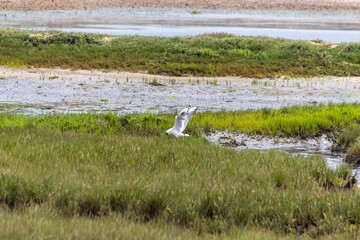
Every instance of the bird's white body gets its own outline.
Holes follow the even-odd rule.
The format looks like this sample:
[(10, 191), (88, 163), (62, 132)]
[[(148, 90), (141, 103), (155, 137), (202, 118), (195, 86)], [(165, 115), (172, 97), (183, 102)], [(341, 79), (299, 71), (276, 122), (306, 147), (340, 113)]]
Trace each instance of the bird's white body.
[(196, 109), (196, 107), (191, 107), (193, 108), (186, 108), (181, 111), (175, 118), (175, 122), (173, 127), (167, 130), (166, 133), (168, 135), (172, 135), (176, 137), (176, 138), (181, 137), (188, 137), (189, 135), (183, 133), (187, 125), (189, 120), (193, 115)]

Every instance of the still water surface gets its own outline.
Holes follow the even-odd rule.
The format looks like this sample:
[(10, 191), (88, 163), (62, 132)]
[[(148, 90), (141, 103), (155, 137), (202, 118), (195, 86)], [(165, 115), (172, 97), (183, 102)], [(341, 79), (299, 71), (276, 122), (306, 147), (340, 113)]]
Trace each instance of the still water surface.
[(69, 32), (79, 32), (118, 35), (161, 36), (167, 37), (188, 36), (216, 33), (227, 33), (242, 36), (263, 36), (301, 40), (321, 40), (333, 43), (350, 42), (360, 42), (360, 13), (347, 13), (304, 11), (254, 11), (250, 10), (244, 11), (186, 9), (96, 9), (94, 10), (48, 11), (27, 11), (23, 12), (5, 11), (0, 11), (0, 27), (12, 27), (39, 30), (59, 30)]

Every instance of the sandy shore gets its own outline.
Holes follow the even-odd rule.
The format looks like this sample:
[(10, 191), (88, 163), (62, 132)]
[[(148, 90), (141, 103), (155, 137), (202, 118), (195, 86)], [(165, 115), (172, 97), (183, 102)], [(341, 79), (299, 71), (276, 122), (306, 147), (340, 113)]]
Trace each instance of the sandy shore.
[(134, 7), (157, 8), (184, 8), (207, 9), (231, 9), (278, 10), (315, 10), (338, 11), (360, 11), (360, 0), (273, 0), (271, 1), (265, 0), (185, 0), (132, 0), (0, 0), (0, 10), (62, 10), (81, 9), (124, 7), (128, 8)]

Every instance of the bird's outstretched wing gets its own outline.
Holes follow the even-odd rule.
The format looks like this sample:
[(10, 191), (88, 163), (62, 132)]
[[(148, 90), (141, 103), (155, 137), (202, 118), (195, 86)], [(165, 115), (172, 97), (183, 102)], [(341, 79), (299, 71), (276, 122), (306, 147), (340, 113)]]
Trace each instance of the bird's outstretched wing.
[(196, 107), (193, 107), (189, 109), (187, 108), (181, 111), (179, 115), (178, 116), (185, 110), (186, 110), (186, 114), (183, 115), (185, 115), (184, 117), (184, 121), (183, 121), (180, 129), (180, 133), (184, 131), (187, 125), (189, 120), (193, 115), (196, 109)]
[(188, 108), (183, 109), (175, 118), (175, 122), (174, 125), (172, 129), (173, 129), (173, 131), (180, 133), (185, 123), (188, 110)]

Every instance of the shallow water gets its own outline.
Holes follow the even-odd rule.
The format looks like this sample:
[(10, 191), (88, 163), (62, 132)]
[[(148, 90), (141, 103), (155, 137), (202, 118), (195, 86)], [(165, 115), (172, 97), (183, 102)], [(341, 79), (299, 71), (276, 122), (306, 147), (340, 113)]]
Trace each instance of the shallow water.
[[(307, 157), (315, 155), (323, 157), (330, 168), (334, 169), (343, 163), (346, 154), (330, 152), (333, 142), (324, 135), (317, 138), (302, 140), (294, 138), (270, 138), (259, 136), (249, 136), (245, 134), (240, 134), (217, 131), (205, 137), (210, 141), (223, 146), (232, 147), (237, 150), (267, 150), (276, 149), (281, 151), (285, 151), (291, 154)], [(360, 167), (352, 169), (358, 182), (360, 181)]]
[(164, 36), (192, 36), (201, 34), (222, 32), (244, 36), (267, 36), (293, 39), (310, 40), (319, 39), (334, 43), (360, 41), (360, 13), (350, 12), (346, 13), (307, 11), (254, 11), (250, 10), (244, 11), (214, 10), (180, 9), (97, 9), (95, 10), (49, 11), (27, 11), (23, 12), (5, 11), (0, 12), (0, 27), (13, 27), (40, 30), (58, 30), (72, 32), (98, 33), (116, 35)]

